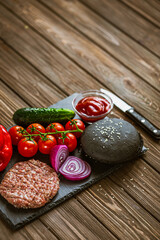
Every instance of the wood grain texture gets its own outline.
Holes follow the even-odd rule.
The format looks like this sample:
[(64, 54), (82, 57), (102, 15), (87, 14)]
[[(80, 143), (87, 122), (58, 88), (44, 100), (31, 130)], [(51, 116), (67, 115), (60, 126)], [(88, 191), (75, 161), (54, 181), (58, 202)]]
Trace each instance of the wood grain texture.
[(118, 239), (113, 235), (95, 218), (75, 199), (70, 199), (72, 200), (67, 201), (57, 208), (52, 210), (48, 214), (43, 216), (40, 218), (42, 222), (50, 228), (56, 234), (59, 239), (64, 239), (68, 240), (73, 239), (73, 240), (78, 239), (86, 240), (87, 239), (100, 240), (111, 239)]
[(81, 203), (85, 205), (88, 210), (90, 211), (106, 226), (120, 239), (131, 239), (136, 240), (145, 239), (149, 240), (150, 239), (154, 240), (159, 238), (160, 230), (160, 225), (158, 221), (157, 221), (151, 216), (146, 212), (144, 210), (141, 206), (130, 197), (129, 197), (127, 193), (119, 187), (115, 185), (112, 181), (107, 178), (94, 185), (87, 191), (83, 192), (76, 197)]
[(18, 108), (27, 107), (28, 105), (19, 97), (3, 83), (0, 80), (0, 109), (1, 113), (0, 118), (0, 124), (4, 125), (7, 129), (10, 125), (11, 127), (14, 123), (12, 119), (13, 114)]
[(0, 225), (1, 233), (0, 239), (3, 240), (35, 240), (33, 239), (40, 240), (47, 240), (51, 239), (55, 240), (59, 239), (54, 235), (55, 234), (48, 230), (50, 229), (44, 225), (41, 221), (37, 220), (17, 231), (12, 231), (12, 230), (8, 228), (8, 226), (3, 223), (1, 219), (0, 221)]
[(146, 1), (140, 0), (120, 0), (122, 1), (129, 6), (146, 18), (152, 22), (159, 27), (160, 27), (160, 2), (155, 0), (144, 0)]
[(102, 16), (108, 21), (125, 33), (134, 39), (139, 43), (147, 48), (156, 55), (160, 56), (159, 40), (160, 36), (160, 29), (145, 19), (137, 13), (130, 8), (125, 5), (120, 1), (116, 0), (112, 1), (98, 0), (100, 1), (94, 0), (82, 0), (84, 4), (86, 4), (96, 12), (98, 12), (98, 14)]
[(160, 215), (159, 217), (160, 207), (159, 201), (160, 197), (160, 189), (159, 185), (160, 181), (160, 175), (147, 164), (146, 164), (140, 159), (132, 163), (128, 163), (121, 171), (117, 171), (111, 175), (110, 174), (110, 178), (122, 188), (131, 196), (141, 205), (149, 212), (160, 221)]
[[(158, 127), (160, 127), (159, 115), (160, 115), (159, 103), (160, 97), (158, 92), (142, 81), (135, 75), (117, 62), (116, 60), (75, 31), (56, 16), (43, 8), (46, 13), (42, 21), (39, 17), (40, 11), (32, 6), (29, 10), (29, 14), (20, 14), (22, 18), (24, 15), (30, 23), (34, 25), (38, 31), (51, 41), (55, 45), (87, 71), (94, 75), (100, 82), (113, 91), (118, 93), (120, 96), (131, 104), (143, 115)], [(60, 53), (50, 44), (37, 34), (30, 28), (26, 30), (23, 24), (12, 14), (1, 6), (1, 25), (2, 27), (1, 36), (6, 42), (12, 46), (38, 69), (44, 73), (48, 78), (53, 79), (53, 72), (58, 75), (58, 84), (61, 85), (61, 83), (65, 84), (63, 89), (71, 89), (72, 93), (78, 89), (83, 90), (97, 88), (100, 86), (95, 80), (91, 81), (92, 78), (74, 64), (68, 60)], [(33, 18), (31, 21), (31, 9), (34, 9)], [(18, 38), (16, 32), (21, 32), (21, 38)], [(30, 58), (31, 50), (32, 48), (32, 58)], [(65, 81), (62, 80), (65, 73)], [(22, 5), (24, 8), (28, 5)], [(24, 13), (25, 13), (25, 9), (22, 8)], [(60, 61), (57, 63), (57, 58)], [(36, 12), (36, 11), (38, 11), (38, 16)], [(152, 110), (152, 116), (150, 113)], [(16, 12), (18, 15), (18, 10)]]
[(145, 145), (148, 149), (147, 155), (146, 153), (143, 157), (143, 159), (146, 161), (152, 166), (154, 166), (155, 169), (159, 172), (160, 172), (160, 160), (159, 162), (160, 156), (159, 158), (160, 154), (160, 141), (156, 141), (153, 139), (148, 137), (148, 136), (144, 131), (143, 137), (145, 144)]
[(60, 93), (60, 90), (55, 85), (55, 84), (50, 81), (42, 75), (33, 67), (29, 64), (20, 56), (14, 52), (14, 51), (1, 41), (0, 42), (0, 49), (1, 47), (0, 56), (0, 76), (4, 81), (5, 82), (27, 102), (29, 106), (36, 107), (47, 107), (65, 97), (65, 93)]
[[(121, 32), (121, 31), (92, 11), (80, 2), (78, 1), (50, 0), (46, 1), (42, 0), (40, 1), (61, 16), (67, 22), (80, 31), (97, 44), (105, 50), (130, 69), (137, 74), (154, 87), (160, 91), (160, 60), (154, 55), (141, 46), (136, 42), (126, 35)], [(36, 3), (32, 1), (35, 6), (40, 9)]]
[[(57, 86), (65, 91), (68, 91), (70, 95), (78, 90), (80, 91), (88, 89), (94, 89), (96, 84), (96, 88), (100, 88), (101, 85), (97, 82), (80, 68), (59, 51), (53, 46), (36, 33), (29, 27), (21, 21), (19, 20), (11, 13), (2, 6), (0, 8), (2, 20), (0, 23), (0, 37), (16, 50), (20, 54), (28, 61), (39, 71), (43, 73), (48, 78)], [(17, 32), (21, 33), (18, 37)]]

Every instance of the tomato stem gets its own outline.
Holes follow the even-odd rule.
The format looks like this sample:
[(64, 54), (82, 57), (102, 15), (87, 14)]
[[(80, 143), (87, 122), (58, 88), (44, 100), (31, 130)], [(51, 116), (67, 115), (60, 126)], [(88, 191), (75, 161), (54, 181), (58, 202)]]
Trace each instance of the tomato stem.
[[(79, 129), (76, 123), (76, 121), (74, 121), (74, 125), (76, 126), (76, 130), (70, 130), (62, 131), (58, 131), (53, 125), (53, 127), (55, 130), (55, 132), (51, 132), (43, 133), (41, 132), (37, 134), (31, 134), (26, 131), (27, 130), (24, 130), (26, 134), (27, 135), (23, 135), (24, 137), (28, 137), (32, 138), (34, 136), (41, 136), (45, 137), (47, 135), (58, 134), (56, 133), (60, 134), (65, 135), (68, 133), (79, 132), (83, 132), (83, 130)], [(35, 130), (39, 132), (37, 129)]]

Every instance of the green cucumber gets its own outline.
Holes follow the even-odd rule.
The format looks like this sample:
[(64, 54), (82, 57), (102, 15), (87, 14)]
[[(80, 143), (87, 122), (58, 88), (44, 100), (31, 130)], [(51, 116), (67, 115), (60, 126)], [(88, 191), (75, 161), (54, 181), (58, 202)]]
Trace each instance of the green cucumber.
[(26, 127), (32, 123), (39, 123), (45, 126), (46, 126), (53, 122), (65, 123), (71, 119), (74, 118), (75, 114), (73, 110), (61, 108), (23, 108), (19, 109), (14, 113), (13, 118), (14, 122), (18, 125)]

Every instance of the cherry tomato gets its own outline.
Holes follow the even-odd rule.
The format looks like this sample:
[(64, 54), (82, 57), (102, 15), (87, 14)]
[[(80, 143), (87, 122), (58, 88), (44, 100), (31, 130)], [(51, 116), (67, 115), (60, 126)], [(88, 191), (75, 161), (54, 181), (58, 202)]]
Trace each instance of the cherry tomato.
[[(73, 119), (73, 120), (67, 122), (65, 126), (65, 130), (76, 130), (76, 127), (74, 123), (75, 122), (77, 123), (75, 124), (79, 127), (78, 128), (84, 131), (85, 127), (85, 125), (81, 120), (77, 119)], [(74, 134), (78, 139), (82, 134), (82, 132), (74, 132), (76, 133), (71, 133)]]
[[(56, 123), (51, 123), (51, 124), (47, 126), (46, 130), (47, 134), (49, 132), (55, 132), (56, 130), (59, 131), (64, 131), (65, 130), (62, 124), (58, 123), (54, 122)], [(54, 137), (58, 138), (61, 134), (54, 134)]]
[(71, 133), (67, 133), (66, 136), (66, 138), (65, 138), (63, 143), (62, 137), (61, 139), (59, 136), (58, 140), (58, 144), (63, 145), (63, 144), (67, 146), (69, 150), (69, 152), (71, 152), (76, 148), (77, 144), (77, 140), (75, 136)]
[(39, 151), (44, 154), (50, 154), (51, 148), (57, 144), (56, 138), (52, 135), (47, 135), (47, 136), (43, 138), (45, 139), (40, 139), (38, 142)]
[(26, 137), (24, 138), (23, 138), (19, 141), (18, 146), (18, 151), (22, 156), (27, 157), (31, 157), (35, 155), (37, 153), (38, 149), (38, 145), (36, 141), (34, 140), (30, 140), (28, 139), (30, 138)]
[[(37, 123), (32, 123), (34, 124), (30, 124), (27, 128), (28, 129), (26, 129), (29, 134), (39, 134), (39, 132), (44, 133), (45, 133), (45, 129), (41, 124)], [(37, 143), (40, 138), (40, 136), (34, 136), (32, 137)]]
[(13, 146), (14, 145), (18, 145), (18, 142), (23, 138), (23, 134), (19, 132), (22, 130), (23, 132), (24, 128), (22, 127), (17, 125), (12, 127), (11, 127), (9, 131), (10, 136), (11, 136)]

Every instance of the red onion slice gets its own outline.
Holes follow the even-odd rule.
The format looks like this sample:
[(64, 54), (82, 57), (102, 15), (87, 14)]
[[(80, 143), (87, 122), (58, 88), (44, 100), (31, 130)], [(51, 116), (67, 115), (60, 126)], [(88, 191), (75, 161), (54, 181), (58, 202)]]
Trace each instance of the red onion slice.
[[(85, 171), (80, 175), (82, 176), (78, 176), (76, 177), (80, 177), (81, 180), (87, 177), (91, 174), (91, 166), (88, 164), (90, 163), (88, 163), (85, 161), (84, 160), (85, 166)], [(78, 178), (78, 180), (79, 180), (79, 179)]]
[(60, 168), (59, 171), (62, 175), (66, 174), (70, 174), (75, 175), (83, 173), (85, 170), (85, 166), (84, 161), (83, 161), (80, 159), (74, 156), (69, 156), (64, 163)]
[(69, 151), (67, 146), (65, 145), (56, 145), (51, 149), (50, 156), (50, 161), (52, 166), (58, 174), (59, 170), (59, 169), (64, 162), (67, 158), (69, 154)]
[(90, 165), (86, 162), (82, 160), (79, 158), (72, 156), (71, 156), (67, 158), (64, 164), (60, 167), (59, 171), (66, 179), (71, 180), (81, 180), (87, 178), (91, 173), (91, 169)]

